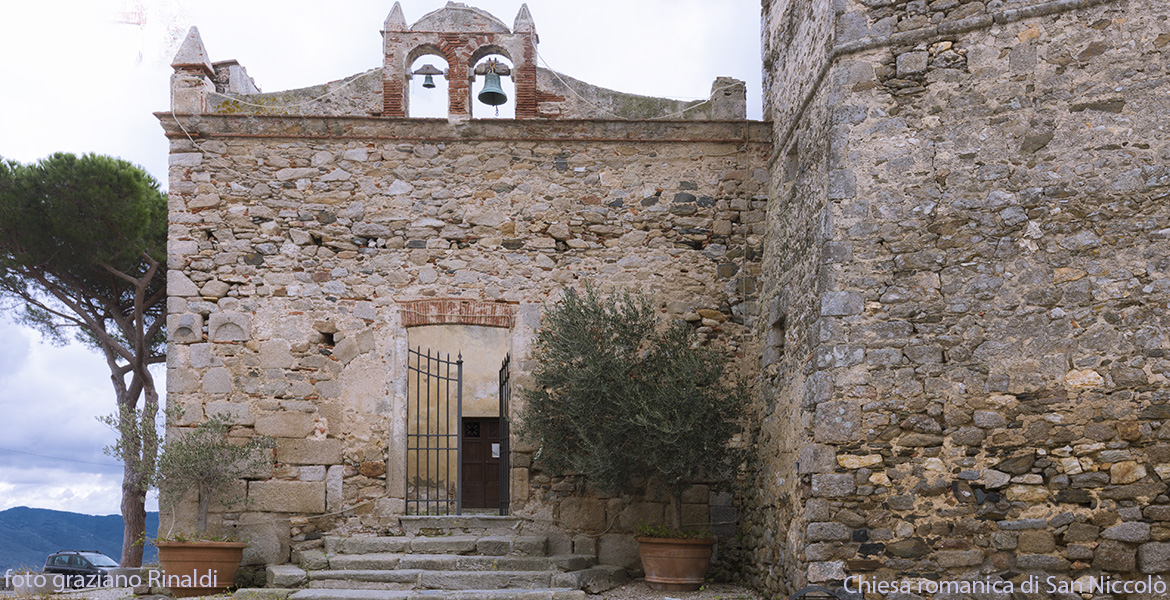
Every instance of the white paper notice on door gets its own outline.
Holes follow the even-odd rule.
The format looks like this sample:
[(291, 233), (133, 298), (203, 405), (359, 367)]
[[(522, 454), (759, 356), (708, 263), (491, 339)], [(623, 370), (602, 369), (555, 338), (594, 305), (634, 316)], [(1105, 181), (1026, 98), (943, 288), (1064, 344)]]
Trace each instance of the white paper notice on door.
[(492, 458), (500, 458), (500, 443), (492, 443), (491, 448)]

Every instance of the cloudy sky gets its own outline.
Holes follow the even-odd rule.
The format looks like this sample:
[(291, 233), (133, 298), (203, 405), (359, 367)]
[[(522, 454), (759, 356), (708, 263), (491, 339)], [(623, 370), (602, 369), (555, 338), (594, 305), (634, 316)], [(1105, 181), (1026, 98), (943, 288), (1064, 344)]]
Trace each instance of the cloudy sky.
[[(166, 185), (167, 145), (154, 113), (169, 108), (169, 63), (189, 26), (197, 25), (212, 61), (237, 59), (265, 92), (293, 89), (340, 79), (381, 65), (381, 26), (394, 2), (387, 0), (44, 0), (0, 3), (0, 157), (29, 163), (57, 151), (107, 153), (139, 164)], [(731, 76), (747, 81), (749, 118), (760, 119), (759, 0), (527, 0), (540, 37), (539, 52), (545, 66), (589, 83), (627, 92), (684, 99), (706, 98), (716, 76)], [(108, 372), (100, 355), (81, 346), (52, 347), (34, 331), (13, 323), (10, 313), (0, 315), (0, 509), (28, 506), (95, 514), (118, 513), (121, 466), (102, 452), (115, 435), (95, 420), (115, 408)], [(518, 0), (468, 0), (511, 25), (522, 3)], [(402, 0), (402, 7), (409, 24), (445, 4), (444, 0)]]

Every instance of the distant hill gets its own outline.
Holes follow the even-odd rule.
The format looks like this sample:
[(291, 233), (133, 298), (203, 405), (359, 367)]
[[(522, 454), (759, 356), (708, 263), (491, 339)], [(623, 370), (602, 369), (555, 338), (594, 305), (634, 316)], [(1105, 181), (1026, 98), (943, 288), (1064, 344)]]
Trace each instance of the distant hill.
[[(96, 550), (117, 561), (120, 557), (123, 533), (123, 521), (120, 515), (96, 516), (60, 511), (22, 507), (0, 511), (0, 575), (9, 568), (30, 567), (42, 568), (48, 555), (59, 550)], [(146, 518), (147, 537), (154, 538), (157, 532), (159, 517), (157, 512), (149, 512)], [(157, 562), (157, 549), (148, 543), (144, 551), (144, 563)]]

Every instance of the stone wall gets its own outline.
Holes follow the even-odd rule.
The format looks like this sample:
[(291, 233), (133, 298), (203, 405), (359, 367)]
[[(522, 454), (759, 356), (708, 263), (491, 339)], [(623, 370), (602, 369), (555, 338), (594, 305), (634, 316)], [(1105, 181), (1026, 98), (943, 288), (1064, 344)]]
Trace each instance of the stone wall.
[[(237, 487), (246, 505), (213, 507), (213, 526), (238, 529), (259, 542), (249, 561), (275, 563), (336, 521), (320, 516), (344, 511), (373, 517), (401, 514), (405, 490), (406, 324), (422, 324), (403, 302), (454, 297), (474, 301), (482, 309), (506, 304), (516, 385), (524, 386), (531, 364), (528, 354), (544, 302), (555, 300), (563, 286), (584, 283), (640, 289), (655, 299), (665, 316), (690, 320), (704, 339), (741, 358), (755, 353), (746, 322), (754, 312), (766, 194), (767, 126), (743, 122), (471, 122), (361, 118), (205, 115), (157, 115), (171, 142), (170, 173), (168, 400), (185, 408), (183, 427), (219, 411), (233, 414), (240, 438), (262, 433), (277, 438), (273, 470), (252, 474)], [(594, 506), (576, 493), (549, 494), (553, 482), (528, 477), (533, 448), (517, 445), (512, 478), (515, 505), (520, 513), (571, 521)]]
[(1170, 137), (1165, 128), (1170, 7), (1154, 0), (1025, 2), (917, 1), (836, 2), (764, 2), (766, 98), (776, 131), (758, 336), (769, 390), (757, 405), (758, 476), (744, 485), (750, 580), (772, 592), (790, 593), (806, 583), (840, 584), (847, 575), (883, 579), (1021, 578), (1034, 573), (1071, 581), (1091, 574), (1131, 580), (1169, 571), (1170, 501), (1164, 477), (1169, 477), (1170, 275)]

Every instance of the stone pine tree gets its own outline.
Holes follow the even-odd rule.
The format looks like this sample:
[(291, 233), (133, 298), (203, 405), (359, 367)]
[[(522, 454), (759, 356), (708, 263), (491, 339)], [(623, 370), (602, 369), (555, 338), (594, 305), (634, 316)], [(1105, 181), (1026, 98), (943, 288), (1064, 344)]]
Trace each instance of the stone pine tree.
[(730, 445), (748, 398), (745, 386), (727, 379), (725, 354), (715, 349), (697, 346), (691, 327), (682, 322), (663, 327), (645, 296), (617, 292), (606, 298), (589, 285), (582, 294), (568, 289), (562, 302), (547, 311), (532, 354), (537, 362), (532, 385), (523, 392), (526, 403), (521, 419), (521, 434), (539, 444), (537, 461), (553, 473), (581, 473), (596, 488), (609, 493), (633, 493), (640, 484), (656, 485), (668, 492), (671, 501), (670, 524), (674, 530), (707, 524), (681, 523), (681, 494), (694, 481), (714, 478), (725, 479), (736, 466), (738, 452)]
[(121, 566), (141, 566), (145, 526), (146, 473), (153, 471), (159, 445), (155, 423), (160, 398), (148, 366), (164, 361), (164, 335), (167, 199), (151, 176), (128, 162), (105, 156), (58, 153), (29, 166), (0, 159), (0, 297), (19, 320), (63, 344), (70, 336), (100, 351), (107, 362), (116, 396), (117, 412), (106, 420), (120, 435), (114, 451), (124, 464), (121, 509), (125, 524)]

